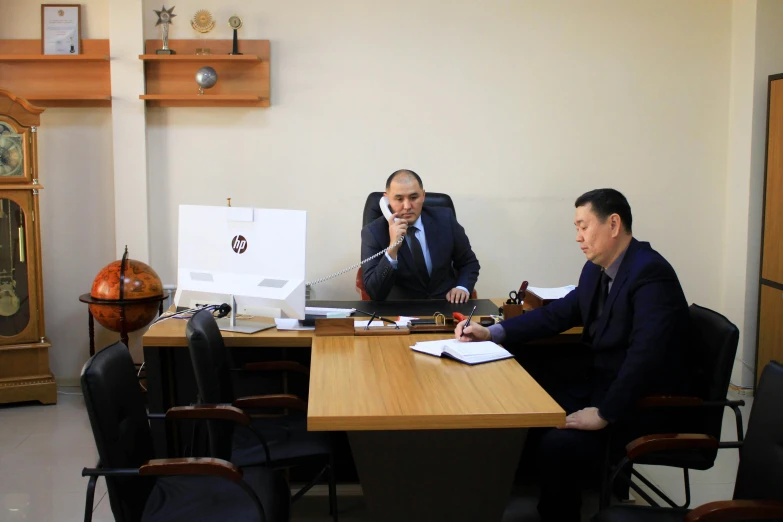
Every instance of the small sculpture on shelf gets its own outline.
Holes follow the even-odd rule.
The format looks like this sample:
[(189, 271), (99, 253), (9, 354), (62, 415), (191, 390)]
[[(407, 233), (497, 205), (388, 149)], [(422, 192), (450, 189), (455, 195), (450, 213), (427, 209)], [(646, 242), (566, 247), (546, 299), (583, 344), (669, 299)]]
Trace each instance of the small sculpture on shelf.
[(205, 94), (203, 89), (208, 89), (214, 86), (218, 79), (217, 73), (214, 68), (206, 66), (199, 69), (196, 73), (195, 77), (196, 81), (199, 86), (199, 94), (201, 95)]
[(228, 22), (229, 26), (233, 29), (233, 45), (231, 55), (241, 55), (242, 53), (238, 52), (238, 43), (237, 30), (242, 27), (242, 19), (238, 16), (234, 15), (229, 18)]
[[(200, 33), (202, 39), (203, 39), (203, 35), (214, 29), (215, 23), (211, 13), (208, 10), (202, 9), (196, 12), (191, 22), (193, 29)], [(208, 47), (196, 48), (196, 54), (211, 54), (211, 51)]]
[(173, 23), (173, 17), (178, 15), (173, 14), (174, 6), (167, 10), (164, 4), (161, 10), (152, 10), (159, 16), (155, 26), (162, 25), (162, 40), (163, 48), (156, 51), (157, 54), (161, 54), (170, 55), (177, 53), (173, 50), (169, 49), (168, 44), (168, 40), (169, 24)]

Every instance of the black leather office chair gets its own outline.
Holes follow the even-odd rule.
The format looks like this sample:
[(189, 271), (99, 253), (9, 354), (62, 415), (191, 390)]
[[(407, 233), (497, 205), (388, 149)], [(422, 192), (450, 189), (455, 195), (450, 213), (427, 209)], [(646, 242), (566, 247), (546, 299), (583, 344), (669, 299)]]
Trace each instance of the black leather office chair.
[[(382, 215), (379, 204), (381, 198), (385, 194), (382, 192), (371, 192), (368, 196), (364, 206), (362, 220), (362, 228)], [(449, 195), (443, 193), (431, 192), (426, 192), (424, 207), (445, 207), (450, 208), (456, 217), (456, 211), (454, 207), (453, 201)], [(371, 300), (364, 287), (361, 266), (358, 270), (356, 280), (356, 290), (361, 296), (362, 300)], [(476, 298), (475, 289), (471, 296), (472, 300)]]
[[(777, 362), (770, 362), (764, 369), (755, 396), (749, 420), (747, 435), (740, 449), (740, 461), (736, 479), (733, 500), (712, 502), (691, 510), (641, 506), (613, 506), (603, 511), (593, 518), (593, 522), (634, 522), (685, 521), (720, 522), (755, 520), (783, 520), (783, 416), (780, 411), (783, 400), (783, 365)], [(660, 450), (668, 452), (681, 451), (716, 451), (719, 441), (713, 437), (702, 434), (683, 435), (668, 434), (647, 436), (628, 444), (626, 458), (632, 461)]]
[(282, 522), (289, 520), (290, 490), (284, 477), (278, 472), (264, 468), (242, 471), (230, 463), (216, 459), (154, 459), (152, 439), (144, 403), (133, 362), (125, 345), (119, 342), (102, 350), (89, 359), (81, 372), (81, 386), (99, 457), (97, 468), (85, 468), (81, 475), (90, 477), (85, 512), (85, 521), (90, 521), (92, 516), (94, 488), (98, 476), (105, 476), (112, 512), (117, 522), (158, 521), (178, 521), (189, 522), (223, 520), (241, 521)]
[[(736, 326), (724, 316), (704, 307), (694, 304), (689, 307), (691, 323), (691, 338), (689, 355), (692, 381), (692, 396), (645, 397), (637, 406), (641, 413), (636, 419), (649, 415), (654, 418), (666, 418), (665, 429), (671, 431), (706, 434), (720, 442), (724, 409), (729, 406), (735, 413), (738, 442), (724, 442), (714, 449), (684, 450), (653, 453), (639, 457), (634, 463), (682, 468), (686, 499), (684, 505), (678, 506), (641, 475), (629, 467), (630, 473), (644, 483), (670, 506), (686, 508), (690, 505), (689, 469), (706, 470), (713, 467), (719, 448), (736, 448), (743, 439), (742, 417), (739, 408), (745, 401), (731, 401), (726, 398), (738, 343), (739, 332)], [(603, 487), (602, 506), (608, 506), (608, 486)], [(607, 476), (614, 470), (607, 467)], [(622, 433), (623, 429), (620, 425), (616, 431)], [(638, 487), (630, 486), (638, 491)]]
[[(200, 403), (209, 405), (230, 404), (245, 411), (262, 410), (266, 413), (293, 410), (298, 413), (269, 417), (254, 418), (250, 427), (238, 426), (231, 422), (207, 420), (210, 456), (228, 460), (242, 468), (261, 465), (279, 469), (316, 464), (321, 469), (313, 479), (292, 497), (292, 501), (296, 501), (325, 476), (328, 480), (330, 512), (337, 522), (337, 502), (332, 449), (329, 434), (321, 432), (308, 432), (306, 424), (306, 402), (294, 395), (270, 395), (235, 398), (231, 378), (232, 363), (215, 319), (209, 310), (200, 310), (187, 322), (186, 333), (191, 360), (197, 384)], [(285, 370), (309, 373), (305, 367), (291, 362), (256, 363), (243, 366), (248, 371)]]

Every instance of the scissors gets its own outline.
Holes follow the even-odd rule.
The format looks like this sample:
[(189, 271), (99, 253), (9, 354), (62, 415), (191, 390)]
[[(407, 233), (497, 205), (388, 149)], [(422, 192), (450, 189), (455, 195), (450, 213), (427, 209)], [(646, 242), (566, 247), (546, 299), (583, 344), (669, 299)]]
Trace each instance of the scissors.
[(517, 291), (513, 290), (509, 292), (509, 298), (506, 302), (506, 304), (521, 304), (523, 300), (523, 299)]

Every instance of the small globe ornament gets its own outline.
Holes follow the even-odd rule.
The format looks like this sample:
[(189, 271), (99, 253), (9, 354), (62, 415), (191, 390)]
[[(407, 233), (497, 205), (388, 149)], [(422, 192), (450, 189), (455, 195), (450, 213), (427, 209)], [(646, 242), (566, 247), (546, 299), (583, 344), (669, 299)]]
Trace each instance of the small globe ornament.
[(206, 66), (199, 69), (196, 73), (195, 77), (196, 81), (199, 86), (199, 94), (203, 96), (204, 92), (203, 89), (208, 89), (214, 86), (218, 79), (217, 72), (211, 67)]
[[(90, 294), (90, 312), (98, 323), (110, 330), (117, 332), (130, 332), (145, 326), (157, 315), (159, 304), (164, 294), (161, 280), (155, 271), (148, 265), (140, 261), (128, 259), (127, 247), (122, 260), (113, 262), (105, 266), (94, 279)], [(138, 305), (133, 301), (139, 301)]]

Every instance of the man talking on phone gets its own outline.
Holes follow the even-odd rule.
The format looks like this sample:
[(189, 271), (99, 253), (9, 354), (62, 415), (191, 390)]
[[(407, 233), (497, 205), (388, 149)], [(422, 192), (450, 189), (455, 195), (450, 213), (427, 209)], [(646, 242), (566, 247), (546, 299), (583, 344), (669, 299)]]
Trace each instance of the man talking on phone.
[(463, 227), (457, 221), (453, 210), (445, 207), (424, 207), (425, 195), (421, 178), (412, 170), (398, 170), (387, 178), (385, 196), (388, 200), (390, 216), (382, 216), (365, 226), (361, 232), (362, 243), (361, 250), (362, 259), (368, 258), (388, 247), (386, 253), (363, 265), (363, 280), (366, 293), (374, 300), (445, 299), (452, 303), (462, 303), (467, 301), (477, 281), (480, 267)]

